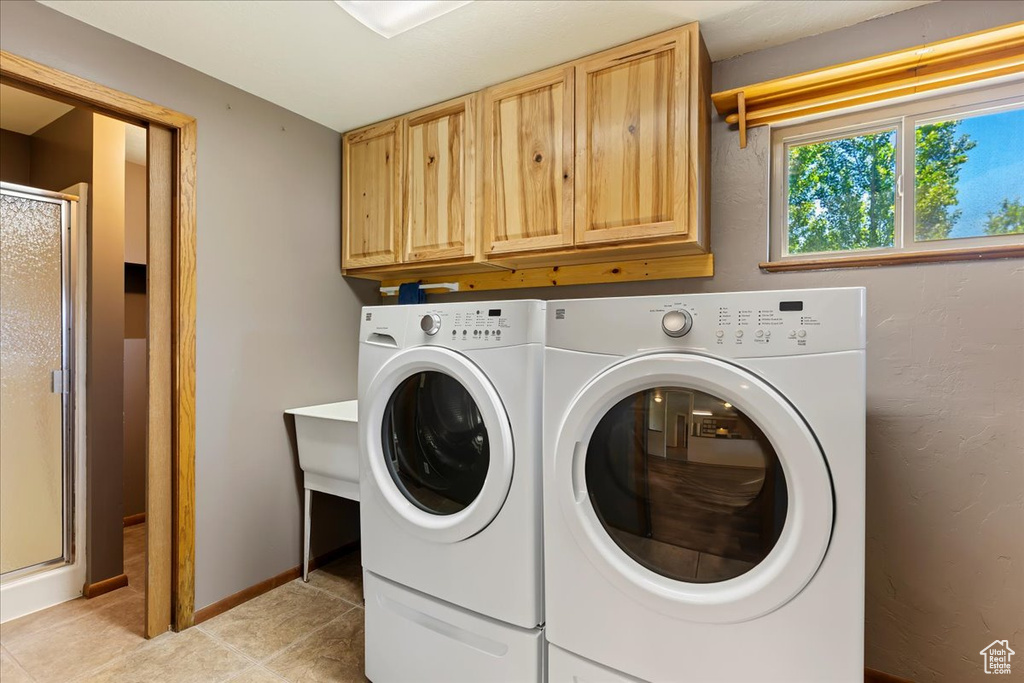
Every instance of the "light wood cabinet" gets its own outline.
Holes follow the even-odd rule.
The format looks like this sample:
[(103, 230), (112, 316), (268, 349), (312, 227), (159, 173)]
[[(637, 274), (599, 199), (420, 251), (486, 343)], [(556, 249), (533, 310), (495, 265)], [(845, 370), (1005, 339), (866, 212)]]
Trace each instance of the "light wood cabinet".
[(342, 223), (343, 247), (342, 259), (344, 268), (389, 265), (398, 262), (402, 196), (401, 162), (402, 136), (401, 121), (393, 120), (348, 133), (343, 137)]
[(669, 237), (686, 237), (697, 228), (696, 203), (699, 131), (695, 125), (700, 94), (697, 52), (700, 40), (695, 24), (609, 50), (580, 61), (576, 67), (576, 182), (575, 244), (583, 245)]
[[(623, 273), (679, 273), (682, 265), (649, 265), (649, 261), (708, 255), (707, 212), (708, 203), (710, 62), (696, 24), (691, 24), (344, 135), (343, 224), (343, 272), (360, 277), (411, 280), (471, 273), (508, 274), (516, 283), (536, 280), (523, 269), (549, 269), (536, 277), (556, 283), (575, 277), (618, 277)], [(616, 264), (571, 277), (559, 268), (581, 269), (600, 263)], [(712, 262), (709, 256), (690, 270), (708, 275)]]
[(405, 120), (406, 161), (405, 165), (404, 262), (449, 259), (474, 256), (476, 230), (476, 119), (476, 96), (468, 96), (411, 114)]
[(483, 97), (485, 182), (484, 200), (483, 253), (487, 255), (571, 246), (573, 239), (573, 223), (574, 69), (570, 66), (557, 68), (534, 74), (486, 90)]

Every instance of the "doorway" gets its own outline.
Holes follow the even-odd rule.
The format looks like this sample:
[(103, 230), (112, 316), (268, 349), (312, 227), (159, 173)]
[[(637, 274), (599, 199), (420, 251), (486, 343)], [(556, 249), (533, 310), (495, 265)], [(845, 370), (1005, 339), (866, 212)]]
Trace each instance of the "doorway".
[[(195, 121), (191, 117), (5, 52), (0, 52), (0, 82), (126, 123), (140, 126), (146, 129), (147, 187), (146, 341), (145, 542), (144, 580), (145, 592), (145, 632), (150, 638), (172, 627), (179, 630), (192, 626), (194, 607), (195, 278)], [(99, 536), (88, 539), (86, 546), (113, 541)], [(91, 271), (90, 287), (96, 287), (98, 271)], [(109, 587), (85, 581), (99, 593)], [(117, 329), (118, 343), (123, 344), (122, 330)], [(123, 283), (123, 271), (118, 271), (118, 283)], [(118, 480), (117, 496), (124, 495)]]
[[(0, 581), (0, 619), (5, 622), (82, 595), (91, 598), (124, 588), (143, 604), (146, 585), (146, 465), (147, 361), (146, 248), (147, 216), (146, 129), (6, 85), (0, 85), (0, 124), (5, 152), (0, 171), (4, 194), (0, 219), (0, 380), (0, 466), (3, 508), (0, 554), (4, 559)], [(141, 635), (144, 624), (138, 616), (126, 627)]]

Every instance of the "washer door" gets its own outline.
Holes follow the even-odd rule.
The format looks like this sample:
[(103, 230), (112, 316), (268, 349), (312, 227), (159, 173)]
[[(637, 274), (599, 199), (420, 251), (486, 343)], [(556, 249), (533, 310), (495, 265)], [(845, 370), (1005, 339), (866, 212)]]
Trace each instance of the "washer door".
[(424, 539), (441, 542), (457, 542), (478, 533), (494, 519), (504, 503), (510, 487), (514, 463), (512, 434), (507, 414), (494, 387), (477, 366), (460, 354), (439, 347), (418, 347), (393, 356), (381, 369), (366, 392), (371, 403), (367, 413), (367, 428), (363, 430), (363, 445), (369, 461), (369, 472), (385, 501), (385, 506), (396, 522)]
[(582, 389), (567, 411), (554, 455), (554, 488), (558, 507), (580, 548), (609, 581), (638, 602), (658, 612), (693, 621), (728, 624), (758, 617), (782, 606), (802, 590), (820, 566), (830, 541), (834, 509), (832, 482), (822, 451), (804, 420), (783, 396), (762, 380), (742, 368), (714, 358), (689, 353), (662, 353), (632, 358), (605, 371)]

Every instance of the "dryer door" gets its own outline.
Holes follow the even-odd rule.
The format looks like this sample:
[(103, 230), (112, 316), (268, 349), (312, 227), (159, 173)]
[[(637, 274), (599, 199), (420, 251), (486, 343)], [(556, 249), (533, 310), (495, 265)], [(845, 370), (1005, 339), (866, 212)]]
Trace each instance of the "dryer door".
[(685, 353), (662, 353), (631, 358), (603, 372), (579, 392), (566, 414), (554, 455), (554, 483), (558, 509), (582, 550), (611, 583), (650, 609), (692, 621), (727, 623), (751, 619), (780, 607), (802, 590), (820, 566), (830, 540), (834, 512), (832, 482), (822, 451), (808, 426), (791, 404), (766, 382), (738, 366), (711, 357)]
[(441, 542), (457, 542), (475, 534), (487, 526), (500, 510), (510, 489), (513, 467), (513, 442), (509, 420), (497, 392), (482, 371), (465, 356), (441, 347), (417, 347), (393, 356), (377, 374), (365, 395), (370, 396), (366, 424), (360, 426), (367, 470), (384, 499), (384, 505), (396, 522), (424, 539)]

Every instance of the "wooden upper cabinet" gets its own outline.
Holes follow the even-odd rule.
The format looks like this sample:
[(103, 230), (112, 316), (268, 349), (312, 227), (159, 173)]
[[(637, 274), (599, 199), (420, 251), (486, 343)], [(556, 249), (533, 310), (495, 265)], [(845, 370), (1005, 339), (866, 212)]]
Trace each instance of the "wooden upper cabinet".
[(347, 133), (343, 139), (342, 223), (343, 243), (342, 265), (346, 268), (395, 264), (398, 260), (402, 189), (401, 174), (401, 120), (394, 120)]
[(410, 263), (420, 261), (459, 258), (474, 255), (476, 223), (475, 219), (477, 183), (475, 158), (476, 96), (467, 96), (411, 114), (406, 119), (405, 127), (406, 159), (405, 168), (404, 251), (403, 262)]
[(691, 130), (691, 120), (696, 118), (700, 41), (696, 23), (582, 59), (576, 66), (576, 124), (575, 243), (581, 245), (670, 237), (681, 238), (690, 237), (696, 180), (696, 128)]
[(485, 166), (483, 249), (485, 255), (571, 246), (573, 241), (573, 192), (574, 68), (561, 67), (530, 75), (486, 90), (483, 97), (484, 162)]
[(694, 23), (345, 134), (344, 138), (343, 201), (343, 268), (349, 276), (418, 278), (437, 274), (478, 272), (708, 253), (710, 59)]

